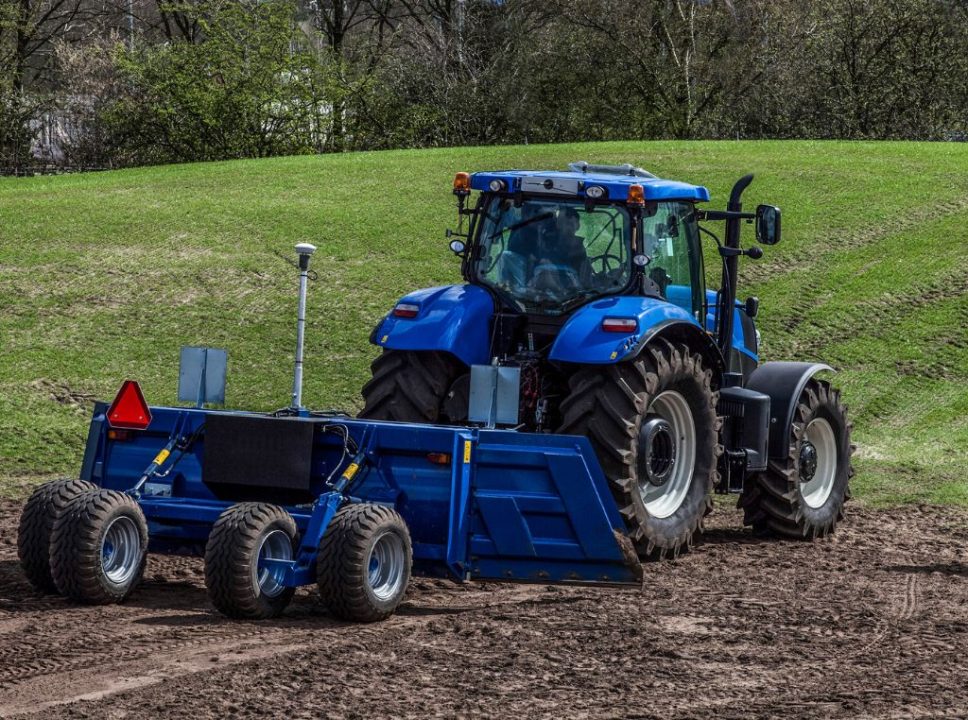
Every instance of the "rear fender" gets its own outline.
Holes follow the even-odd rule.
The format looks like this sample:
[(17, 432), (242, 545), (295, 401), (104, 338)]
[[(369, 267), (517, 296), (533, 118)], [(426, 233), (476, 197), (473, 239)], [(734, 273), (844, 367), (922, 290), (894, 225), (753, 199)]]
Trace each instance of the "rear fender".
[(383, 348), (416, 351), (439, 351), (451, 353), (467, 365), (488, 363), (490, 320), (494, 312), (492, 299), (485, 290), (473, 285), (454, 285), (419, 290), (405, 296), (397, 302), (418, 305), (418, 315), (413, 318), (394, 318), (392, 311), (377, 324), (370, 338), (371, 343)]
[[(554, 361), (584, 364), (613, 364), (635, 358), (649, 342), (659, 337), (687, 338), (704, 356), (708, 355), (714, 367), (722, 364), (717, 348), (690, 313), (677, 305), (657, 298), (623, 296), (599, 300), (588, 304), (576, 311), (563, 327), (553, 346), (549, 358)], [(602, 331), (602, 321), (611, 317), (636, 318), (638, 327), (628, 334)]]
[(786, 458), (789, 452), (789, 437), (797, 402), (805, 386), (812, 377), (822, 371), (833, 371), (830, 366), (820, 363), (794, 362), (767, 362), (755, 369), (746, 385), (748, 389), (768, 395), (770, 399), (770, 428), (768, 452), (771, 458)]

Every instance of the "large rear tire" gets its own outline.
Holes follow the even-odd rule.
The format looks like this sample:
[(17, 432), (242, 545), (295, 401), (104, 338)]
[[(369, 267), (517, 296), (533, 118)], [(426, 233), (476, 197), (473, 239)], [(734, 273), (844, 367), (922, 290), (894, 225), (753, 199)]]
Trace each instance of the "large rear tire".
[(467, 373), (466, 366), (447, 353), (427, 351), (422, 352), (385, 350), (371, 365), (372, 378), (362, 389), (365, 406), (358, 416), (367, 419), (427, 423), (458, 423), (467, 417), (465, 382), (458, 382), (459, 378)]
[(843, 518), (844, 503), (850, 497), (849, 480), (853, 474), (850, 459), (853, 449), (850, 439), (851, 425), (838, 391), (825, 381), (811, 379), (798, 400), (790, 433), (787, 457), (781, 460), (770, 459), (767, 471), (747, 477), (738, 505), (744, 509), (744, 524), (752, 526), (756, 534), (775, 534), (786, 537), (811, 539), (832, 533), (838, 521)]
[(335, 515), (320, 544), (317, 565), (317, 580), (321, 601), (336, 618), (356, 622), (373, 622), (387, 618), (395, 611), (405, 594), (410, 577), (412, 562), (412, 545), (407, 525), (401, 516), (389, 507), (367, 503), (346, 505)]
[(74, 498), (53, 525), (51, 541), (51, 572), (58, 591), (69, 599), (90, 604), (120, 603), (129, 596), (141, 581), (146, 562), (148, 541), (147, 524), (139, 504), (130, 496), (118, 491), (99, 489), (86, 492)]
[(723, 450), (719, 444), (720, 421), (716, 412), (718, 393), (711, 388), (712, 372), (705, 368), (701, 357), (685, 346), (658, 340), (632, 362), (606, 366), (590, 366), (579, 369), (570, 379), (570, 393), (562, 404), (563, 423), (557, 432), (564, 434), (586, 435), (592, 443), (639, 553), (649, 558), (674, 557), (690, 547), (712, 505), (712, 489), (718, 480), (717, 459)]
[(56, 594), (57, 589), (52, 576), (50, 563), (51, 537), (54, 523), (63, 513), (72, 500), (83, 493), (96, 489), (95, 485), (87, 481), (76, 479), (61, 479), (44, 483), (33, 492), (22, 510), (18, 530), (18, 555), (22, 569), (29, 582), (39, 591)]
[(210, 599), (215, 608), (228, 617), (239, 619), (263, 619), (277, 617), (286, 609), (294, 594), (295, 588), (283, 585), (282, 573), (277, 569), (263, 564), (266, 559), (289, 560), (295, 558), (297, 527), (291, 515), (280, 507), (266, 503), (247, 502), (234, 505), (223, 512), (214, 525), (207, 541), (205, 555), (205, 578)]

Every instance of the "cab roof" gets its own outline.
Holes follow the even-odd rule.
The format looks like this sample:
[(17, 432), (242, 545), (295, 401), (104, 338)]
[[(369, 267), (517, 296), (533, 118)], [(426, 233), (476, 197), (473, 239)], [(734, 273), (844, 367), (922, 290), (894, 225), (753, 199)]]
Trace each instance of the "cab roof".
[(595, 185), (603, 187), (609, 200), (623, 201), (627, 199), (629, 186), (635, 184), (642, 185), (646, 201), (682, 200), (694, 202), (709, 202), (709, 193), (706, 187), (653, 177), (639, 170), (640, 174), (621, 174), (614, 172), (576, 171), (502, 170), (476, 172), (471, 175), (471, 189), (481, 191), (490, 191), (490, 183), (497, 179), (506, 183), (505, 192), (524, 192), (563, 197), (586, 197), (586, 188)]

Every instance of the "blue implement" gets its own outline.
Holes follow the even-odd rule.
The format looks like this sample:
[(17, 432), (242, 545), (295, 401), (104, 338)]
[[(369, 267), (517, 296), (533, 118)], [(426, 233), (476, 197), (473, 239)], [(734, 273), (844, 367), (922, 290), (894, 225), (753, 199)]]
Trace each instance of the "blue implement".
[[(261, 561), (286, 587), (314, 583), (319, 543), (337, 511), (346, 503), (376, 503), (394, 507), (407, 523), (413, 542), (414, 573), (467, 579), (493, 579), (540, 582), (640, 583), (641, 569), (604, 475), (588, 440), (582, 437), (314, 416), (276, 417), (250, 413), (162, 407), (152, 408), (152, 422), (146, 430), (109, 438), (103, 403), (96, 406), (84, 464), (85, 478), (103, 487), (134, 494), (148, 521), (151, 552), (201, 554), (217, 517), (236, 502), (253, 500), (277, 504), (290, 513), (299, 531), (298, 549), (291, 560), (268, 559)], [(302, 436), (309, 437), (304, 464), (273, 456), (274, 452), (296, 453)], [(255, 433), (270, 434), (272, 443), (263, 443)]]

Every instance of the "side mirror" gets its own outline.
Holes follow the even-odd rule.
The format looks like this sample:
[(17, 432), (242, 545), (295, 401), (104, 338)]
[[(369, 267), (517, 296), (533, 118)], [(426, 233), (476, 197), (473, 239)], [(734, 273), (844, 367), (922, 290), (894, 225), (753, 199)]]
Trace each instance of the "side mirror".
[(780, 209), (774, 206), (764, 205), (759, 205), (756, 210), (756, 238), (759, 243), (767, 245), (775, 245), (780, 241), (781, 235), (781, 216)]
[(465, 243), (462, 240), (456, 239), (450, 242), (449, 246), (451, 250), (454, 254), (462, 257), (466, 249)]

